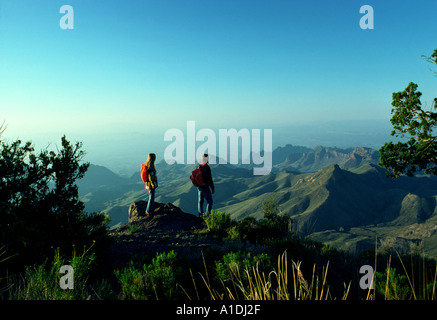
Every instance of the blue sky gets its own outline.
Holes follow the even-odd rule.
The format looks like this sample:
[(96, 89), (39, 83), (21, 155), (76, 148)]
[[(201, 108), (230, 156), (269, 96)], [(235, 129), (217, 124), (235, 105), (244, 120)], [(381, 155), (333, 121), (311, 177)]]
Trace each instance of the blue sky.
[[(436, 36), (437, 28), (437, 1), (433, 0), (304, 0), (154, 0), (128, 1), (66, 0), (60, 1), (0, 0), (0, 116), (8, 125), (9, 135), (30, 138), (43, 132), (81, 134), (139, 131), (145, 133), (161, 133), (172, 127), (185, 127), (187, 120), (195, 120), (199, 127), (222, 128), (269, 128), (310, 121), (390, 119), (391, 92), (403, 90), (410, 81), (416, 82), (423, 93), (423, 103), (430, 104), (436, 93), (437, 80), (428, 69), (430, 65), (421, 58), (421, 54), (431, 54), (437, 46)], [(374, 8), (375, 30), (360, 30), (360, 7), (366, 3)], [(74, 8), (74, 30), (63, 30), (59, 27), (60, 7), (66, 3)]]

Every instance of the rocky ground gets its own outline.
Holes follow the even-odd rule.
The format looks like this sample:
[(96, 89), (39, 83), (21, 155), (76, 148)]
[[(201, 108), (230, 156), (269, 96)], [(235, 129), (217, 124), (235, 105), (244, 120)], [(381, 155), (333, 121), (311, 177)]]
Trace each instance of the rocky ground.
[(163, 204), (159, 203), (155, 203), (155, 210), (150, 216), (146, 216), (144, 213), (147, 202), (143, 201), (132, 203), (129, 209), (129, 223), (116, 228), (110, 231), (110, 235), (113, 239), (110, 249), (111, 264), (113, 270), (121, 267), (129, 263), (132, 259), (147, 256), (151, 258), (155, 257), (157, 252), (167, 252), (173, 250), (180, 256), (189, 259), (197, 260), (201, 255), (201, 252), (214, 245), (219, 244), (219, 240), (212, 238), (202, 231), (206, 228), (202, 219), (192, 214), (186, 213), (179, 208), (170, 203)]

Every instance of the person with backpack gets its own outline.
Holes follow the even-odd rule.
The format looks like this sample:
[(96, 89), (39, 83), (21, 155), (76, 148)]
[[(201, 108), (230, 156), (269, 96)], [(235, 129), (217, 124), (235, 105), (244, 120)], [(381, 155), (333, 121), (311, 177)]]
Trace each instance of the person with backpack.
[(214, 194), (215, 190), (211, 172), (211, 169), (208, 164), (209, 160), (208, 154), (203, 154), (201, 158), (202, 165), (200, 165), (201, 176), (204, 183), (198, 186), (198, 210), (199, 218), (204, 213), (203, 210), (204, 201), (206, 200), (207, 204), (206, 208), (206, 212), (208, 215), (211, 214), (212, 207), (213, 205), (213, 201), (212, 194)]
[(154, 153), (150, 153), (145, 163), (141, 165), (141, 177), (145, 185), (145, 189), (148, 190), (148, 196), (149, 194), (148, 202), (145, 214), (149, 215), (153, 212), (154, 208), (155, 190), (158, 186), (158, 180), (156, 172), (155, 165), (156, 156)]

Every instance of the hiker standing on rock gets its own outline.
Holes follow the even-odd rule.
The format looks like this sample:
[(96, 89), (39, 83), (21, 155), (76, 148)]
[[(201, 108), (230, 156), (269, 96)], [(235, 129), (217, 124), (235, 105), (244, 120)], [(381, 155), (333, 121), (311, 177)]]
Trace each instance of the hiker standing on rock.
[(207, 214), (211, 214), (212, 204), (213, 206), (213, 201), (212, 194), (215, 192), (214, 185), (211, 173), (211, 169), (208, 164), (209, 160), (208, 154), (203, 154), (201, 158), (202, 165), (200, 167), (201, 173), (203, 180), (204, 184), (199, 186), (198, 187), (198, 209), (199, 217), (204, 213), (203, 210), (204, 200), (206, 200), (207, 204), (206, 210)]
[(158, 181), (155, 166), (156, 155), (154, 153), (150, 153), (145, 163), (141, 165), (141, 177), (144, 183), (145, 183), (145, 187), (148, 191), (149, 199), (148, 197), (148, 202), (146, 210), (146, 215), (151, 215), (149, 214), (153, 212), (154, 208), (155, 190), (158, 186)]

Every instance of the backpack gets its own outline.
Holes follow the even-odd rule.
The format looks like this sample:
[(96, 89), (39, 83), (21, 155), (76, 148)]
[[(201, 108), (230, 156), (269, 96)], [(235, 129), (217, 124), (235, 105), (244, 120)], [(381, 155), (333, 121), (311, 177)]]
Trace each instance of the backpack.
[(143, 182), (147, 182), (148, 180), (148, 176), (147, 167), (145, 163), (141, 165), (141, 178)]
[(194, 186), (196, 186), (196, 187), (205, 185), (201, 170), (201, 165), (200, 165), (194, 170), (193, 170), (191, 175), (190, 178)]

